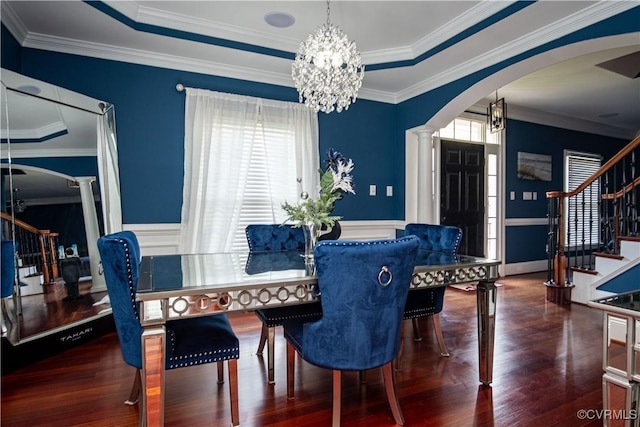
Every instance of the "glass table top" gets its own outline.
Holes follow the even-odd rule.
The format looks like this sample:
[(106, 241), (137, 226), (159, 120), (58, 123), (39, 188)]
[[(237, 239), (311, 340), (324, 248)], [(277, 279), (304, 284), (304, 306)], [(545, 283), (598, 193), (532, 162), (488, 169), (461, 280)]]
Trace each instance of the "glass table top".
[[(175, 290), (187, 287), (204, 287), (211, 288), (235, 285), (245, 286), (257, 283), (298, 280), (315, 280), (313, 265), (307, 264), (301, 253), (296, 251), (285, 251), (247, 252), (177, 255), (146, 256), (141, 259), (138, 293), (149, 293)], [(489, 264), (499, 264), (499, 261), (461, 255), (428, 251), (419, 251), (415, 272), (438, 270), (443, 268), (483, 266)]]

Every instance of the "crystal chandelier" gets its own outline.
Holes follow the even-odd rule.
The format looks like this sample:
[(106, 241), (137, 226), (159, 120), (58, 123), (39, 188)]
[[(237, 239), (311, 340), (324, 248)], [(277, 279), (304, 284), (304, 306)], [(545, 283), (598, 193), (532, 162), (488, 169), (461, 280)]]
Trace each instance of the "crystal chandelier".
[(361, 87), (364, 74), (364, 66), (354, 41), (350, 42), (344, 32), (330, 23), (330, 13), (329, 0), (327, 0), (327, 22), (301, 43), (292, 66), (292, 76), (296, 87), (299, 93), (299, 100), (315, 110), (329, 113), (335, 110), (340, 113), (343, 109), (348, 109), (350, 104), (356, 101), (358, 91)]

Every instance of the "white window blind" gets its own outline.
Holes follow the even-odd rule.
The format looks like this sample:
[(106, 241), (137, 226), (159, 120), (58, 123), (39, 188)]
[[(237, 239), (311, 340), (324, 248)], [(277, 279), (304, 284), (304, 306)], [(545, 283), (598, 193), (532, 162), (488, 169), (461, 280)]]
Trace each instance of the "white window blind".
[(285, 202), (295, 203), (303, 189), (312, 194), (318, 186), (317, 170), (319, 163), (317, 114), (300, 104), (188, 88), (185, 106), (185, 154), (183, 199), (180, 242), (180, 251), (184, 253), (203, 253), (245, 250), (247, 246), (244, 230), (248, 224), (281, 223), (287, 218), (280, 205)]
[(246, 173), (240, 174), (246, 176), (246, 180), (243, 184), (243, 191), (238, 193), (236, 203), (230, 204), (235, 206), (234, 215), (237, 224), (233, 239), (232, 250), (247, 250), (247, 243), (244, 230), (248, 224), (260, 224), (281, 223), (285, 221), (286, 217), (280, 207), (284, 201), (294, 202), (299, 196), (300, 192), (295, 171), (296, 158), (293, 132), (285, 127), (271, 127), (258, 123), (251, 132), (245, 132), (246, 137), (243, 143), (243, 149), (247, 154), (243, 156), (244, 164), (240, 166), (246, 169)]
[[(577, 247), (595, 245), (599, 244), (599, 213), (598, 204), (600, 197), (599, 181), (597, 180), (577, 195), (567, 199), (565, 209), (565, 240), (568, 247)], [(573, 191), (584, 182), (600, 168), (602, 160), (600, 156), (594, 154), (571, 151), (565, 151), (565, 192)]]

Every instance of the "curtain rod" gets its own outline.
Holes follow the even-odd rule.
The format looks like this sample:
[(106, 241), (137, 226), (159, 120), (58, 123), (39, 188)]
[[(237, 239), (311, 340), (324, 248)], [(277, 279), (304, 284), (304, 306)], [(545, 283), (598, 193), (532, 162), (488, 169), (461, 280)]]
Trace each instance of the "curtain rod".
[(180, 92), (184, 91), (185, 89), (184, 85), (180, 83), (176, 84), (176, 90)]

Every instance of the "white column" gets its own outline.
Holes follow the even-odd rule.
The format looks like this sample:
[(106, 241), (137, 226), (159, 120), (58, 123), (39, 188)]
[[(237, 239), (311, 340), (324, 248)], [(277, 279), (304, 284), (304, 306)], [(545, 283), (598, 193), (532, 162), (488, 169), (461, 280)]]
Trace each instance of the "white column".
[(103, 275), (99, 275), (99, 269), (100, 257), (97, 245), (97, 241), (100, 236), (94, 197), (93, 198), (92, 184), (95, 180), (95, 177), (77, 177), (76, 179), (79, 184), (84, 220), (91, 274), (92, 276), (92, 283), (91, 292), (102, 291), (106, 291), (106, 284)]
[(420, 223), (430, 223), (435, 224), (434, 211), (433, 176), (433, 158), (432, 149), (433, 147), (432, 138), (434, 130), (428, 129), (424, 129), (416, 132), (418, 136), (418, 157), (417, 161), (418, 165), (417, 200), (417, 221)]

